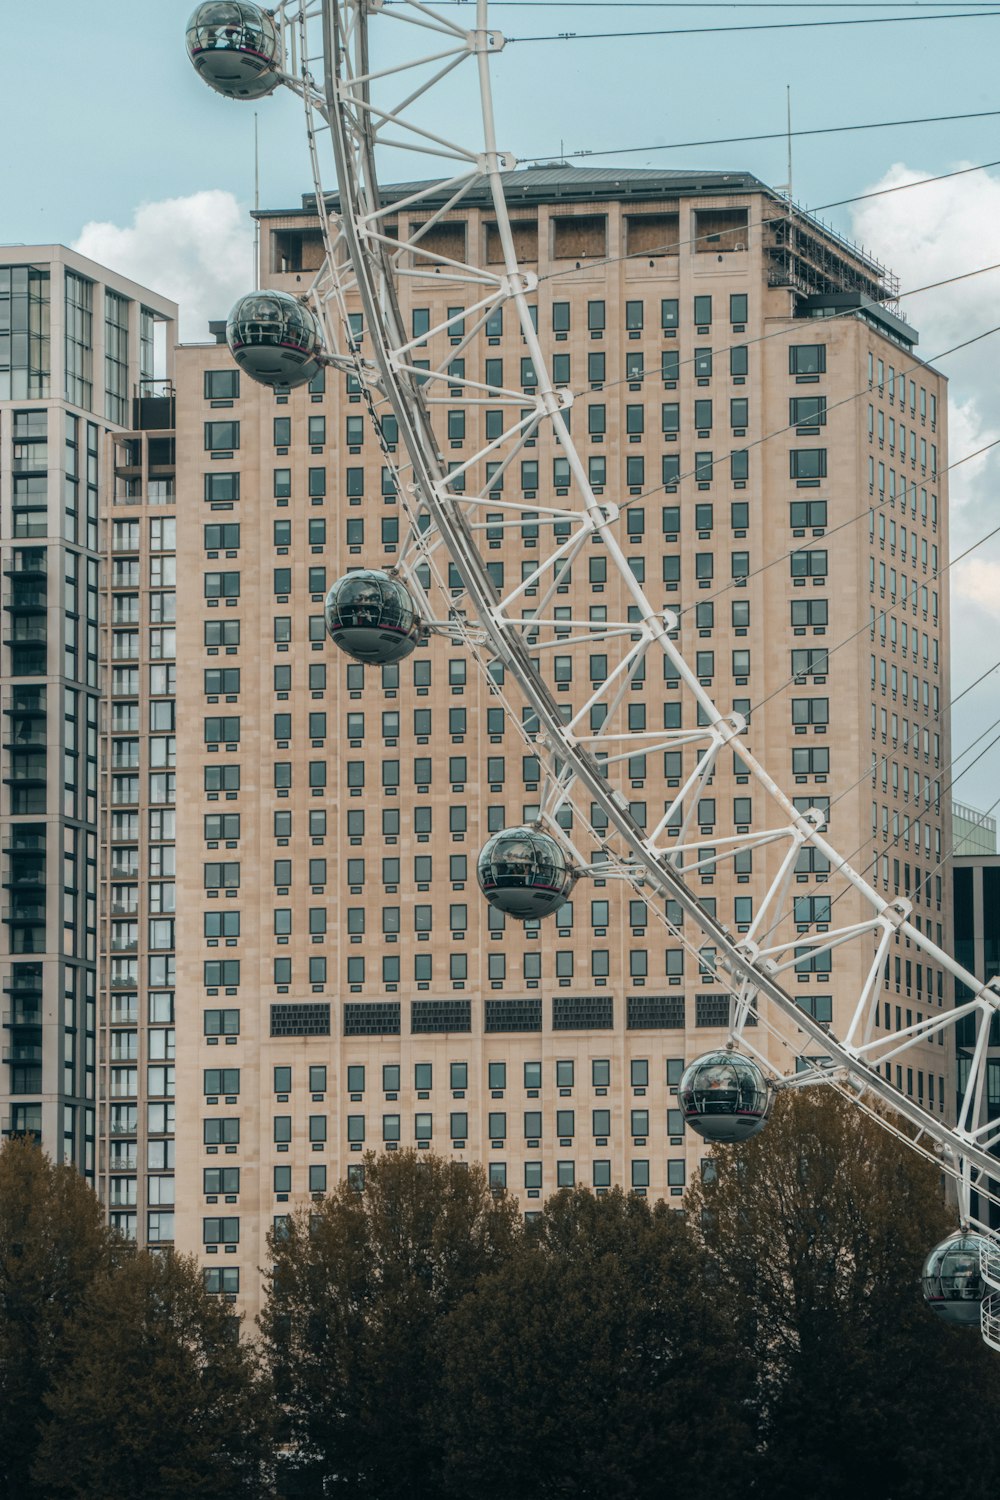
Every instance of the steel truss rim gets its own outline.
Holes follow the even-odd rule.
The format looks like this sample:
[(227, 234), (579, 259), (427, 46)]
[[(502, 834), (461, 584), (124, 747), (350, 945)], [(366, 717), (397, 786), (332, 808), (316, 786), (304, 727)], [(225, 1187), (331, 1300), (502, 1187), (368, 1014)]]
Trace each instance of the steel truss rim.
[[(419, 498), (433, 518), (437, 534), (462, 572), (466, 596), (475, 608), (482, 635), (474, 639), (466, 626), (453, 620), (447, 629), (471, 648), (483, 667), (485, 660), (478, 648), (485, 644), (510, 669), (550, 740), (548, 744), (533, 736), (527, 737), (538, 751), (558, 752), (564, 764), (571, 760), (577, 782), (603, 810), (609, 824), (627, 848), (629, 858), (619, 862), (620, 872), (638, 888), (646, 881), (662, 896), (674, 900), (721, 952), (738, 988), (728, 985), (735, 1000), (734, 1035), (756, 1053), (742, 1026), (760, 994), (834, 1062), (835, 1072), (825, 1076), (835, 1082), (855, 1080), (899, 1116), (916, 1134), (917, 1149), (930, 1156), (931, 1152), (918, 1143), (928, 1137), (941, 1155), (940, 1166), (985, 1197), (992, 1197), (987, 1186), (991, 1167), (996, 1171), (996, 1161), (985, 1148), (1000, 1136), (1000, 1128), (977, 1128), (971, 1121), (979, 1119), (990, 1018), (998, 1006), (997, 983), (984, 984), (909, 922), (909, 902), (884, 900), (827, 842), (808, 814), (800, 814), (765, 770), (740, 744), (740, 726), (728, 715), (722, 715), (694, 677), (678, 651), (672, 650), (664, 623), (630, 573), (614, 538), (607, 536), (612, 520), (594, 495), (561, 415), (562, 404), (548, 376), (547, 362), (531, 323), (526, 296), (532, 277), (520, 270), (510, 234), (510, 225), (500, 175), (511, 163), (496, 148), (493, 124), (489, 59), (498, 42), (488, 25), (487, 0), (477, 0), (475, 30), (467, 33), (416, 0), (406, 0), (394, 10), (393, 19), (400, 19), (402, 10), (412, 11), (421, 24), (429, 26), (431, 17), (456, 41), (464, 37), (466, 50), (477, 59), (486, 145), (483, 153), (457, 152), (458, 159), (473, 160), (489, 179), (493, 207), (504, 244), (505, 272), (508, 281), (502, 306), (515, 303), (523, 341), (527, 344), (545, 399), (545, 410), (536, 416), (535, 427), (548, 418), (564, 453), (569, 458), (582, 493), (591, 529), (581, 536), (576, 550), (596, 531), (602, 535), (623, 582), (641, 610), (642, 654), (656, 640), (678, 668), (678, 675), (698, 704), (714, 717), (710, 721), (713, 750), (710, 766), (724, 747), (740, 745), (739, 756), (749, 769), (755, 785), (768, 793), (788, 819), (784, 826), (766, 829), (755, 840), (788, 838), (790, 851), (781, 868), (790, 877), (798, 852), (807, 845), (817, 849), (873, 911), (869, 920), (854, 924), (850, 933), (829, 932), (779, 947), (787, 953), (794, 947), (808, 946), (816, 953), (866, 932), (879, 936), (867, 986), (862, 993), (847, 1036), (853, 1037), (866, 1021), (869, 1031), (856, 1043), (843, 1042), (812, 1019), (774, 980), (775, 953), (759, 950), (751, 939), (740, 943), (708, 915), (680, 875), (671, 856), (684, 848), (683, 842), (658, 859), (651, 848), (652, 841), (627, 819), (581, 742), (569, 746), (557, 705), (540, 675), (535, 673), (520, 635), (504, 628), (513, 622), (504, 619), (475, 544), (473, 530), (439, 464), (426, 461), (438, 451), (430, 424), (428, 403), (420, 385), (404, 382), (405, 368), (399, 360), (412, 343), (403, 333), (393, 275), (385, 242), (369, 232), (389, 211), (381, 206), (374, 158), (375, 138), (371, 123), (377, 111), (367, 108), (348, 121), (344, 97), (356, 85), (384, 75), (369, 72), (367, 49), (368, 16), (381, 10), (381, 0), (314, 0), (307, 5), (282, 7), (281, 15), (287, 26), (286, 11), (296, 13), (302, 36), (302, 59), (309, 58), (305, 42), (305, 22), (321, 15), (324, 29), (323, 59), (325, 71), (321, 88), (303, 60), (300, 82), (288, 73), (282, 78), (306, 99), (307, 111), (320, 115), (330, 132), (337, 168), (341, 208), (347, 205), (350, 210), (339, 218), (336, 236), (331, 232), (316, 144), (316, 130), (310, 131), (317, 205), (330, 253), (310, 293), (319, 304), (325, 327), (334, 333), (332, 344), (337, 347), (337, 333), (328, 312), (333, 302), (343, 326), (347, 325), (346, 292), (359, 294), (376, 346), (377, 380), (401, 427), (409, 427), (407, 448)], [(875, 1071), (886, 1055), (880, 1052), (872, 1064), (866, 1055), (874, 1053), (872, 1010), (880, 993), (881, 961), (895, 935), (905, 936), (921, 951), (973, 991), (963, 1013), (979, 1017), (977, 1041), (960, 1126), (955, 1130), (932, 1118)], [(352, 78), (339, 72), (352, 44), (359, 45), (362, 67)], [(930, 1018), (920, 1030), (920, 1036), (956, 1022), (952, 1010)], [(348, 137), (351, 132), (363, 138), (358, 153), (360, 169), (352, 174)], [(359, 374), (363, 371), (359, 352), (347, 337), (348, 354), (334, 361), (345, 365), (353, 358)], [(877, 1039), (880, 1047), (891, 1043), (899, 1052), (907, 1048), (903, 1032)], [(395, 315), (395, 344), (391, 344), (382, 321), (387, 313)], [(551, 815), (547, 825), (562, 842), (573, 849), (572, 843)], [(339, 275), (336, 256), (346, 247), (352, 268)], [(520, 726), (505, 695), (497, 692), (498, 699), (513, 725)], [(708, 775), (699, 775), (684, 790), (689, 793), (704, 786)], [(596, 843), (605, 844), (608, 835), (590, 827)], [(907, 1132), (890, 1123), (889, 1128), (914, 1144)], [(480, 452), (462, 466), (467, 469), (484, 456)], [(767, 904), (760, 911), (753, 930), (760, 928)], [(523, 393), (507, 392), (509, 397), (521, 399)], [(492, 281), (480, 271), (480, 283)], [(629, 620), (628, 626), (634, 633), (637, 622)], [(779, 898), (774, 904), (780, 911), (784, 901)], [(418, 193), (404, 203), (420, 201)], [(368, 125), (358, 131), (358, 118)], [(692, 945), (673, 929), (690, 950)], [(460, 200), (460, 190), (448, 206)], [(774, 883), (767, 899), (776, 895)], [(716, 847), (727, 840), (713, 839)], [(642, 749), (663, 748), (660, 743)], [(589, 828), (585, 814), (580, 821)], [(375, 415), (369, 389), (369, 405)], [(641, 655), (637, 652), (633, 673)], [(389, 359), (394, 349), (395, 365)], [(666, 734), (656, 737), (666, 743)]]

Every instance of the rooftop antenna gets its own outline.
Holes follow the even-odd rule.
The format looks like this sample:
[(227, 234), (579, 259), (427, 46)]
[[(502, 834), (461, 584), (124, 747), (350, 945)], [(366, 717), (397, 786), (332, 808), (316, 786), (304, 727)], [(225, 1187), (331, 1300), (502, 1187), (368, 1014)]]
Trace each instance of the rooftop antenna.
[(783, 192), (791, 202), (793, 194), (792, 127), (790, 85), (786, 85), (786, 130), (787, 152), (787, 178), (786, 183), (777, 185), (777, 190)]
[(254, 111), (254, 211), (253, 264), (253, 287), (255, 291), (260, 289), (260, 224), (257, 215), (260, 203), (259, 180), (259, 149), (258, 112)]

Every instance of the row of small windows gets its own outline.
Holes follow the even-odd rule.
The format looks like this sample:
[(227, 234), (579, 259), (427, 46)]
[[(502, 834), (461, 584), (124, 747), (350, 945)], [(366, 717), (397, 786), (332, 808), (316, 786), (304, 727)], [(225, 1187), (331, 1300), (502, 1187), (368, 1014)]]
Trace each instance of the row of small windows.
[(873, 654), (870, 658), (870, 684), (873, 689), (878, 686), (883, 694), (888, 690), (895, 701), (898, 695), (904, 705), (908, 703), (912, 686), (912, 703), (914, 707), (922, 707), (924, 712), (933, 711), (936, 715), (939, 710), (939, 687), (925, 679), (921, 680), (916, 673), (910, 674), (906, 668), (899, 669), (894, 661), (887, 663), (884, 658), (876, 658)]
[[(877, 383), (879, 394), (883, 396), (887, 394), (889, 403), (893, 405), (898, 395), (900, 410), (905, 409), (907, 402), (907, 381), (903, 371), (896, 372), (890, 363), (887, 368), (884, 359), (877, 359), (871, 350), (868, 354), (868, 382), (870, 389)], [(926, 420), (929, 414), (932, 428), (936, 426), (937, 416), (937, 397), (932, 391), (929, 396), (925, 387), (921, 386), (919, 390), (919, 413), (921, 421)], [(911, 416), (916, 416), (918, 408), (918, 390), (915, 380), (909, 379), (909, 407)]]
[[(915, 528), (911, 528), (908, 535), (907, 527), (903, 524), (897, 529), (895, 518), (889, 517), (887, 526), (885, 512), (880, 510), (878, 514), (878, 535), (880, 546), (884, 548), (887, 541), (893, 556), (898, 549), (901, 560), (906, 560), (908, 546), (911, 563), (917, 565), (919, 544), (921, 565), (925, 570), (929, 564), (936, 575), (938, 569), (938, 549), (936, 543), (930, 543), (926, 537), (919, 537)], [(875, 541), (876, 515), (874, 508), (869, 511), (869, 541)]]
[[(506, 1111), (489, 1111), (485, 1123), (486, 1133), (495, 1149), (508, 1140), (508, 1115)], [(577, 1136), (577, 1111), (570, 1108), (556, 1111), (554, 1134), (561, 1144), (567, 1144)], [(530, 1146), (539, 1144), (548, 1134), (544, 1128), (542, 1111), (524, 1111), (522, 1119), (523, 1137)], [(604, 1108), (591, 1111), (590, 1132), (599, 1144), (606, 1144), (612, 1133), (612, 1110)], [(651, 1110), (632, 1109), (628, 1121), (628, 1134), (644, 1144), (650, 1135)], [(448, 1118), (449, 1139), (464, 1141), (468, 1138), (468, 1112), (451, 1111)], [(363, 1143), (366, 1139), (367, 1121), (365, 1115), (347, 1115), (346, 1120), (348, 1143)], [(433, 1135), (433, 1113), (427, 1111), (414, 1114), (413, 1140), (430, 1140)], [(390, 1112), (382, 1116), (382, 1141), (401, 1140), (402, 1116)], [(678, 1142), (684, 1135), (683, 1113), (679, 1108), (667, 1111), (665, 1134)], [(291, 1116), (274, 1116), (274, 1143), (285, 1143), (291, 1141)], [(549, 1131), (553, 1122), (550, 1114)]]
[[(211, 1202), (219, 1196), (236, 1197), (240, 1191), (240, 1169), (236, 1167), (203, 1169), (203, 1191)], [(293, 1192), (293, 1167), (276, 1163), (272, 1169), (272, 1191), (281, 1202)], [(536, 1197), (543, 1184), (543, 1163), (523, 1162), (523, 1186)], [(312, 1196), (327, 1192), (327, 1167), (322, 1164), (310, 1164), (307, 1170), (308, 1191)], [(208, 1291), (239, 1291), (238, 1277), (223, 1280), (222, 1273), (209, 1269), (204, 1272)], [(685, 1161), (679, 1158), (667, 1162), (667, 1185), (681, 1189), (685, 1184)], [(591, 1163), (594, 1187), (608, 1187), (611, 1183), (611, 1162), (598, 1160)], [(556, 1167), (557, 1187), (576, 1185), (575, 1162), (559, 1161)], [(636, 1160), (631, 1163), (632, 1186), (649, 1187), (649, 1161)], [(505, 1163), (490, 1162), (490, 1187), (495, 1189), (507, 1187), (507, 1167)], [(427, 1144), (432, 1138), (429, 1117), (418, 1115), (415, 1120), (414, 1141)], [(236, 1243), (235, 1233), (229, 1230), (230, 1239), (214, 1238), (219, 1220), (206, 1218), (206, 1243)], [(465, 1119), (460, 1113), (453, 1113), (450, 1118), (451, 1138), (457, 1145), (465, 1141), (465, 1133), (456, 1136)], [(395, 1132), (394, 1117), (383, 1117), (383, 1142), (399, 1142), (402, 1136)], [(681, 1136), (671, 1130), (671, 1143), (677, 1143)], [(598, 1143), (606, 1144), (606, 1137), (596, 1136)], [(355, 1187), (361, 1185), (356, 1177), (351, 1179)], [(637, 1136), (635, 1140), (645, 1142), (645, 1136)]]
[[(795, 530), (825, 528), (828, 523), (828, 502), (816, 499), (789, 502), (789, 525)], [(538, 516), (526, 513), (515, 529), (504, 522), (502, 516), (487, 516), (486, 539), (490, 544), (503, 542), (506, 534), (516, 530), (522, 542), (537, 543), (540, 533)], [(214, 523), (204, 526), (204, 545), (210, 555), (218, 552), (235, 553), (241, 546), (240, 523)], [(646, 507), (631, 506), (626, 513), (626, 533), (631, 542), (646, 535)], [(661, 507), (661, 529), (665, 535), (676, 537), (682, 529), (682, 507), (673, 505)], [(699, 502), (694, 509), (694, 529), (700, 533), (713, 531), (716, 510), (711, 502)], [(734, 530), (747, 530), (750, 524), (750, 506), (748, 501), (732, 501), (730, 507), (730, 523)], [(349, 517), (345, 519), (345, 539), (348, 545), (363, 545), (365, 538), (365, 517)], [(396, 516), (380, 517), (382, 545), (395, 545), (399, 539), (399, 522)], [(306, 576), (308, 592), (319, 595), (326, 589), (326, 569), (310, 566)], [(273, 571), (273, 593), (290, 594), (292, 587), (292, 569), (280, 568)], [(273, 541), (278, 549), (291, 546), (291, 522), (275, 521)], [(310, 520), (308, 535), (310, 546), (326, 546), (326, 522)], [(644, 472), (643, 460), (627, 460), (628, 473), (641, 483)], [(569, 472), (561, 467), (569, 461), (554, 459), (554, 481), (569, 483)], [(114, 587), (132, 587), (138, 585), (138, 576), (115, 576)], [(216, 582), (207, 597), (218, 597)], [(238, 594), (238, 587), (234, 584), (227, 592)], [(880, 533), (884, 541), (884, 517)], [(893, 521), (891, 545), (895, 545)], [(872, 511), (872, 537), (875, 517)], [(937, 552), (934, 547), (934, 567)]]
[[(203, 1219), (203, 1243), (211, 1250), (221, 1244), (228, 1248), (240, 1244), (240, 1219), (236, 1216), (224, 1217), (207, 1217)], [(644, 1194), (651, 1184), (649, 1159), (635, 1159), (630, 1164), (632, 1190)], [(211, 1291), (227, 1291), (231, 1296), (239, 1287), (238, 1277), (226, 1277), (222, 1271), (216, 1272), (209, 1268), (204, 1272), (206, 1288)], [(543, 1180), (542, 1162), (525, 1162), (524, 1167), (524, 1185), (530, 1196), (540, 1196)], [(686, 1165), (683, 1158), (667, 1161), (667, 1180), (672, 1193), (681, 1194), (686, 1181)], [(612, 1181), (612, 1164), (610, 1160), (594, 1160), (591, 1164), (593, 1185), (598, 1192), (610, 1188)], [(556, 1163), (556, 1187), (569, 1188), (577, 1185), (576, 1162), (563, 1160)], [(507, 1163), (490, 1162), (488, 1167), (489, 1185), (495, 1191), (504, 1191), (508, 1186)], [(275, 1192), (281, 1197), (291, 1191), (291, 1171), (275, 1167)], [(364, 1187), (364, 1168), (348, 1167), (348, 1184), (359, 1191)], [(325, 1192), (326, 1175), (310, 1168), (310, 1192)], [(275, 1217), (275, 1231), (281, 1233), (286, 1222), (284, 1215)], [(400, 1138), (387, 1135), (382, 1138), (392, 1148)]]
[[(568, 301), (554, 301), (551, 305), (551, 328), (554, 333), (568, 333), (572, 327), (573, 304)], [(603, 332), (607, 326), (606, 301), (592, 298), (587, 302), (586, 325), (589, 332)], [(713, 295), (700, 294), (692, 298), (692, 319), (696, 326), (707, 326), (713, 322)], [(645, 305), (641, 299), (625, 301), (625, 328), (627, 332), (642, 332), (645, 319)], [(431, 309), (426, 307), (414, 307), (411, 312), (411, 334), (414, 339), (423, 339), (431, 333)], [(680, 301), (674, 298), (661, 298), (660, 303), (660, 325), (662, 329), (677, 329), (680, 321)], [(732, 293), (728, 300), (729, 321), (733, 324), (745, 324), (748, 320), (748, 299), (746, 294)], [(485, 325), (486, 337), (501, 337), (503, 330), (503, 310), (499, 307), (491, 313)], [(449, 334), (458, 340), (464, 336), (464, 324), (461, 320), (462, 308), (448, 308)], [(534, 306), (529, 309), (536, 332), (538, 321), (538, 308)]]
[[(205, 1144), (239, 1143), (239, 1120), (228, 1121), (213, 1117), (203, 1121)], [(239, 1093), (240, 1069), (206, 1069), (205, 1094)], [(366, 1092), (367, 1080), (376, 1068), (366, 1064), (351, 1064), (346, 1067), (345, 1087), (348, 1094), (359, 1098)], [(552, 1064), (553, 1082), (558, 1089), (573, 1089), (577, 1083), (577, 1062), (573, 1059), (559, 1059)], [(469, 1089), (469, 1062), (453, 1061), (448, 1065), (447, 1088), (462, 1095)], [(506, 1061), (492, 1061), (487, 1064), (487, 1086), (491, 1091), (504, 1090), (513, 1085)], [(600, 1090), (612, 1086), (612, 1060), (596, 1058), (590, 1062), (590, 1081), (593, 1088)], [(529, 1096), (543, 1087), (543, 1064), (539, 1059), (522, 1063), (522, 1083)], [(632, 1088), (648, 1088), (651, 1080), (649, 1059), (631, 1059), (629, 1065), (629, 1081)], [(272, 1068), (273, 1093), (282, 1096), (292, 1093), (293, 1071), (292, 1066), (280, 1065)], [(383, 1064), (380, 1075), (382, 1091), (395, 1094), (402, 1088), (402, 1072), (399, 1064)], [(433, 1088), (434, 1069), (429, 1061), (414, 1064), (413, 1087), (421, 1094)], [(328, 1072), (325, 1065), (310, 1065), (307, 1074), (308, 1092), (321, 1095), (327, 1091)], [(667, 1058), (665, 1062), (664, 1084), (675, 1093), (685, 1066), (683, 1058)], [(230, 1015), (238, 1018), (238, 1012), (206, 1011), (206, 1018)], [(209, 1082), (232, 1084), (232, 1087), (208, 1087)]]
[[(212, 796), (223, 792), (234, 795), (240, 790), (240, 765), (206, 765), (202, 776), (205, 792)], [(823, 723), (828, 716), (823, 708), (827, 699), (792, 699), (792, 723)], [(433, 807), (413, 807), (411, 811), (414, 831), (418, 836), (432, 832)], [(292, 785), (292, 762), (278, 759), (273, 765), (274, 785), (280, 790), (290, 790)], [(418, 756), (414, 760), (415, 785), (428, 787), (432, 779), (432, 757)], [(663, 706), (664, 729), (682, 729), (682, 703), (666, 702)], [(450, 808), (450, 832), (468, 832), (468, 806), (457, 804)], [(399, 808), (384, 808), (382, 834), (395, 838), (399, 834)], [(364, 810), (351, 808), (347, 813), (349, 837), (364, 837)], [(668, 750), (663, 755), (677, 759), (664, 759), (664, 774), (670, 779), (682, 774), (682, 751)], [(399, 786), (399, 760), (384, 760), (381, 783), (385, 786)], [(283, 829), (291, 829), (291, 811), (275, 811), (274, 816), (274, 836), (289, 837)], [(310, 809), (309, 820), (313, 837), (325, 836), (325, 811)], [(630, 723), (634, 730), (646, 726), (645, 704), (633, 703), (630, 707)], [(324, 765), (324, 769), (309, 769), (309, 784), (313, 787), (325, 786), (325, 760), (312, 760), (308, 767)], [(448, 712), (451, 724), (466, 724), (465, 718), (454, 718), (450, 716), (465, 713), (465, 709), (450, 708)], [(750, 701), (738, 698), (735, 705), (738, 712), (750, 712)], [(736, 755), (732, 766), (738, 776), (748, 774)], [(360, 770), (348, 774), (359, 778), (363, 782)], [(591, 723), (600, 724), (603, 719), (598, 715)], [(805, 708), (805, 703), (816, 703), (816, 708)], [(361, 765), (365, 762), (347, 762), (351, 765)]]
[(895, 567), (888, 568), (884, 561), (869, 558), (869, 591), (874, 593), (877, 584), (880, 596), (885, 598), (887, 590), (892, 604), (898, 600), (902, 608), (910, 607), (912, 613), (916, 614), (919, 609), (926, 620), (929, 616), (936, 625), (938, 619), (939, 601), (938, 591), (920, 583), (915, 577), (911, 582), (906, 573), (898, 573)]
[(933, 744), (933, 759), (936, 767), (940, 761), (940, 735), (920, 726), (915, 721), (911, 728), (909, 719), (894, 712), (890, 716), (886, 708), (872, 703), (871, 708), (871, 731), (873, 738), (880, 732), (883, 745), (891, 738), (893, 747), (905, 751), (910, 748), (915, 759), (921, 755), (921, 743), (925, 763), (929, 760)]
[[(877, 419), (877, 438), (880, 449), (885, 448), (887, 439), (890, 455), (897, 452), (897, 424), (894, 418), (889, 417), (887, 434), (885, 412), (868, 404), (867, 429), (870, 443), (876, 439), (876, 415)], [(912, 426), (909, 430), (909, 443), (907, 443), (907, 427), (901, 421), (898, 425), (898, 452), (901, 460), (915, 466), (918, 461), (918, 434)], [(928, 467), (928, 439), (919, 436), (919, 465), (925, 473)], [(929, 454), (931, 474), (937, 474), (937, 445), (931, 441)]]

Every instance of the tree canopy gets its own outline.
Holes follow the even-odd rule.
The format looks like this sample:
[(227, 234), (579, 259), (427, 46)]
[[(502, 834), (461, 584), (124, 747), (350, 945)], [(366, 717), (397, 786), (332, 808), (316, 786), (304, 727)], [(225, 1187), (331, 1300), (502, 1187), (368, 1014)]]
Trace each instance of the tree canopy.
[(956, 1454), (979, 1481), (1000, 1477), (1000, 1453), (991, 1429), (1000, 1409), (1000, 1363), (973, 1331), (945, 1327), (928, 1314), (918, 1289), (922, 1263), (929, 1249), (956, 1226), (945, 1205), (940, 1174), (856, 1105), (826, 1088), (781, 1093), (767, 1129), (749, 1142), (716, 1150), (714, 1172), (688, 1192), (687, 1207), (719, 1280), (734, 1287), (741, 1305), (740, 1325), (752, 1334), (745, 1352), (757, 1378), (758, 1480), (772, 1500), (808, 1494), (818, 1500), (854, 1493), (919, 1500), (940, 1493), (953, 1482)]
[(482, 1169), (416, 1152), (366, 1156), (364, 1192), (342, 1182), (313, 1212), (292, 1215), (283, 1233), (272, 1237), (267, 1303), (261, 1321), (264, 1349), (287, 1422), (286, 1436), (294, 1466), (317, 1482), (335, 1479), (345, 1492), (380, 1498), (433, 1495), (442, 1463), (431, 1414), (439, 1388), (442, 1326), (445, 1315), (491, 1268), (515, 1250), (522, 1232), (516, 1203), (492, 1195)]
[(520, 1496), (662, 1500), (692, 1493), (759, 1494), (773, 1500), (878, 1494), (881, 1500), (934, 1500), (953, 1480), (956, 1461), (983, 1486), (1000, 1481), (994, 1422), (1000, 1411), (1000, 1363), (972, 1331), (943, 1327), (922, 1305), (918, 1279), (925, 1253), (954, 1226), (938, 1173), (855, 1104), (826, 1088), (781, 1092), (767, 1130), (743, 1144), (718, 1148), (680, 1211), (622, 1191), (561, 1190), (525, 1219), (516, 1200), (491, 1189), (483, 1169), (413, 1151), (366, 1157), (363, 1189), (344, 1182), (270, 1238), (265, 1313), (242, 1337), (226, 1303), (206, 1293), (197, 1263), (169, 1253), (139, 1253), (106, 1230), (101, 1206), (79, 1176), (18, 1139), (0, 1149), (0, 1500), (242, 1499), (273, 1492), (316, 1500), (334, 1493), (377, 1500), (513, 1500)]
[(0, 1151), (0, 1495), (5, 1500), (25, 1500), (36, 1494), (30, 1472), (48, 1414), (43, 1400), (64, 1361), (67, 1324), (96, 1277), (110, 1269), (118, 1251), (105, 1222), (101, 1204), (74, 1168), (56, 1165), (27, 1137), (10, 1138)]
[(268, 1471), (269, 1406), (250, 1346), (240, 1344), (229, 1309), (206, 1293), (197, 1264), (169, 1253), (140, 1253), (106, 1228), (103, 1206), (73, 1167), (56, 1165), (27, 1139), (14, 1137), (0, 1149), (0, 1496), (5, 1500), (116, 1500), (139, 1495), (145, 1500), (185, 1500), (205, 1493), (226, 1500), (259, 1495)]
[(751, 1441), (746, 1400), (751, 1384), (733, 1357), (730, 1298), (703, 1278), (700, 1250), (682, 1215), (616, 1189), (600, 1199), (581, 1189), (550, 1197), (520, 1252), (465, 1299), (447, 1319), (443, 1414), (446, 1436), (448, 1494), (504, 1500), (516, 1495), (602, 1497), (612, 1494), (626, 1500), (661, 1500), (667, 1493), (725, 1491), (734, 1466)]
[(220, 1500), (256, 1500), (269, 1474), (269, 1409), (250, 1345), (239, 1342), (238, 1327), (223, 1303), (206, 1293), (196, 1262), (170, 1254), (140, 1252), (96, 1277), (67, 1327), (66, 1359), (45, 1401), (49, 1413), (33, 1471), (45, 1496), (92, 1500), (141, 1495), (144, 1500), (185, 1500), (208, 1495)]

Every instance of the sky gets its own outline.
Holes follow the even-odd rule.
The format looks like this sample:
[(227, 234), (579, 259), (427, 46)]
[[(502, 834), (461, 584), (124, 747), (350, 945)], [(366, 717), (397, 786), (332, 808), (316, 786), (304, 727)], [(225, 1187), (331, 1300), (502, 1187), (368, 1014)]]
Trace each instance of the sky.
[[(590, 3), (538, 4), (491, 4), (491, 20), (510, 40), (493, 63), (498, 142), (523, 164), (590, 152), (589, 163), (749, 171), (776, 187), (788, 181), (785, 139), (680, 147), (670, 144), (784, 132), (788, 89), (794, 131), (1000, 110), (995, 84), (1000, 2), (904, 5)], [(4, 32), (8, 59), (0, 105), (5, 150), (0, 243), (65, 243), (181, 302), (183, 338), (200, 340), (251, 282), (255, 112), (260, 133), (260, 203), (267, 208), (294, 206), (313, 186), (300, 103), (285, 90), (254, 105), (226, 101), (200, 83), (184, 54), (187, 6), (170, 0), (48, 0), (45, 5), (6, 7)], [(965, 274), (1000, 261), (1000, 118), (980, 118), (794, 138), (792, 192), (807, 209), (971, 166), (993, 166), (935, 183), (826, 210), (820, 215), (898, 273), (903, 291), (956, 276), (966, 279), (902, 300), (903, 314), (921, 331), (918, 351), (950, 378), (950, 454), (952, 464), (1000, 437), (997, 371), (1000, 332), (938, 362), (935, 355), (1000, 325), (1000, 269), (970, 278)], [(957, 695), (1000, 657), (1000, 534), (954, 565), (952, 577), (953, 693)], [(955, 798), (987, 809), (1000, 795), (1000, 743), (972, 764), (1000, 728), (1000, 667), (954, 706)], [(963, 552), (1000, 523), (1000, 446), (952, 470), (951, 555)], [(426, 120), (443, 133), (460, 139), (472, 95), (458, 82), (438, 94)], [(640, 36), (638, 32), (684, 28), (765, 27), (792, 21), (799, 28)], [(450, 17), (472, 25), (472, 3), (444, 6)], [(399, 178), (412, 175), (411, 161), (400, 154)], [(815, 26), (839, 18), (866, 24)], [(569, 32), (568, 40), (529, 40)]]

